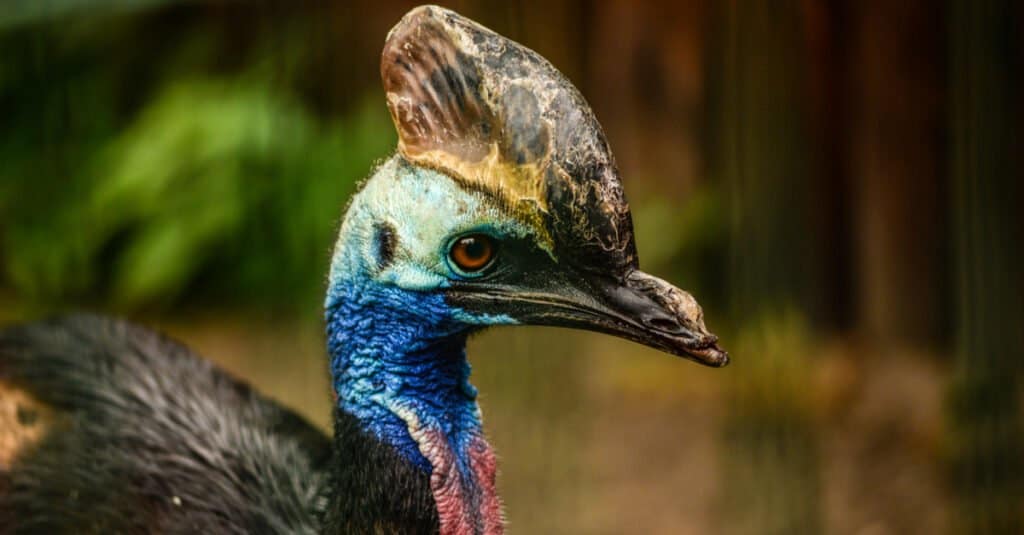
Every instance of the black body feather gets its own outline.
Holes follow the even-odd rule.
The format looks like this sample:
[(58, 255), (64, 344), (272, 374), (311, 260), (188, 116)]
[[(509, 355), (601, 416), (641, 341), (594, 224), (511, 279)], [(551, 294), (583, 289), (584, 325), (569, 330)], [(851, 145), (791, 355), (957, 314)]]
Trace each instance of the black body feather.
[(408, 464), (388, 447), (358, 429), (354, 417), (336, 410), (336, 436), (333, 442), (294, 413), (265, 398), (174, 341), (126, 322), (94, 316), (78, 316), (11, 328), (0, 332), (0, 381), (27, 392), (55, 414), (42, 440), (18, 454), (12, 465), (0, 468), (0, 533), (432, 533), (438, 528), (428, 475)]

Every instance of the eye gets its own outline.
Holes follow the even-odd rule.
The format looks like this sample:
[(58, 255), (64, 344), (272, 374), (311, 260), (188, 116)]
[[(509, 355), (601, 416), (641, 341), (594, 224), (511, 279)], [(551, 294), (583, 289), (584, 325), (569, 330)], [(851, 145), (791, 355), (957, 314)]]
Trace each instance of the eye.
[(489, 266), (494, 258), (496, 250), (496, 245), (491, 237), (484, 234), (472, 234), (457, 238), (451, 246), (448, 254), (451, 261), (459, 270), (468, 274), (477, 273)]

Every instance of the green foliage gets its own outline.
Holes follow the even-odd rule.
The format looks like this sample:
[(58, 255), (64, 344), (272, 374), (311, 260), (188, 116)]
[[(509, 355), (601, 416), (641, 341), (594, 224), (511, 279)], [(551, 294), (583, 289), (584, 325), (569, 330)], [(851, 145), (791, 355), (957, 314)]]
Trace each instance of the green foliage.
[(383, 105), (362, 105), (350, 118), (321, 125), (298, 104), (256, 82), (241, 80), (192, 79), (173, 83), (159, 93), (129, 125), (98, 148), (83, 168), (73, 170), (80, 185), (74, 195), (50, 197), (50, 203), (19, 214), (36, 222), (4, 220), (4, 267), (12, 287), (28, 296), (45, 299), (94, 296), (125, 308), (171, 302), (185, 290), (196, 286), (213, 296), (283, 302), (309, 297), (321, 282), (337, 218), (356, 183), (394, 143)]
[[(355, 185), (395, 146), (394, 136), (384, 103), (372, 78), (348, 84), (344, 96), (320, 90), (326, 63), (316, 52), (328, 48), (327, 35), (310, 31), (316, 20), (299, 10), (274, 19), (273, 27), (251, 27), (234, 19), (251, 11), (196, 17), (197, 11), (169, 8), (62, 11), (0, 23), (0, 106), (6, 110), (0, 131), (0, 290), (31, 306), (83, 304), (91, 308), (160, 308), (205, 300), (228, 305), (261, 304), (316, 311), (340, 214)], [(252, 20), (264, 20), (258, 9)]]

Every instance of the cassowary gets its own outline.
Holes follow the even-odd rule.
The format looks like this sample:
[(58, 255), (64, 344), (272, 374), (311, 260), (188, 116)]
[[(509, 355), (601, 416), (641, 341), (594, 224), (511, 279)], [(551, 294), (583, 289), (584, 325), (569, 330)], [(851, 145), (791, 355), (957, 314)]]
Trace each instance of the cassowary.
[(704, 326), (701, 309), (688, 293), (639, 270), (631, 219), (612, 154), (598, 123), (580, 93), (550, 64), (535, 53), (452, 12), (424, 6), (408, 13), (388, 35), (380, 65), (388, 105), (399, 136), (398, 151), (378, 168), (350, 202), (334, 248), (325, 299), (327, 356), (336, 397), (333, 440), (171, 340), (116, 319), (82, 316), (12, 327), (0, 332), (0, 533), (399, 533), (490, 534), (503, 532), (502, 506), (495, 487), (495, 455), (482, 434), (481, 415), (465, 352), (467, 336), (492, 325), (550, 325), (594, 330), (622, 337), (712, 366), (723, 366), (729, 358)]

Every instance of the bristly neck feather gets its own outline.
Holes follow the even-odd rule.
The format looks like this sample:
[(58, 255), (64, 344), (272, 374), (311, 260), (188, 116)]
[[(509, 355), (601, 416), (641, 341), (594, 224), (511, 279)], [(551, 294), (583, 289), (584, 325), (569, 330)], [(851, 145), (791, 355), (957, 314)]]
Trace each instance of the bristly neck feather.
[(441, 293), (415, 292), (356, 278), (356, 280), (332, 281), (327, 300), (327, 338), (333, 384), (339, 408), (356, 417), (364, 429), (395, 450), (408, 462), (429, 474), (442, 534), (498, 533), (502, 531), (501, 507), (495, 491), (495, 462), (493, 452), (484, 439), (475, 388), (469, 384), (470, 367), (464, 354), (468, 327), (454, 318)]

